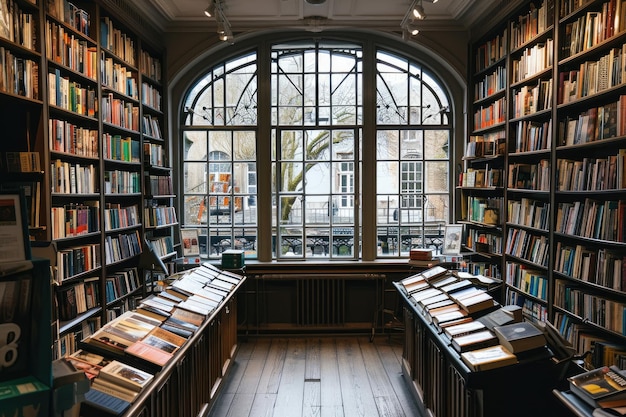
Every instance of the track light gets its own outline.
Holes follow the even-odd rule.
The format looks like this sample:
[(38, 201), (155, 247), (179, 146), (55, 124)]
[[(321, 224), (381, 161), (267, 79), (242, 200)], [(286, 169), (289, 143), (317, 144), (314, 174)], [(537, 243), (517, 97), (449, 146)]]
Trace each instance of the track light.
[(211, 0), (208, 7), (204, 12), (207, 17), (213, 17), (216, 19), (217, 27), (217, 33), (220, 40), (225, 41), (232, 43), (234, 42), (234, 37), (232, 33), (231, 26), (224, 12), (224, 0)]
[(412, 11), (413, 16), (418, 19), (422, 20), (426, 18), (426, 16), (421, 0), (418, 2), (420, 3), (416, 3), (413, 8)]
[(208, 17), (210, 18), (215, 16), (215, 4), (213, 0), (211, 0), (207, 8), (205, 9), (204, 14)]

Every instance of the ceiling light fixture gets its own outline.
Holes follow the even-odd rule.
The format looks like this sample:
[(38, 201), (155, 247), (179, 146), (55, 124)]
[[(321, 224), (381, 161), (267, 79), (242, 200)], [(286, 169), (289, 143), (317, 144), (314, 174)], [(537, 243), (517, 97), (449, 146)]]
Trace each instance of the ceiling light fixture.
[(419, 34), (419, 28), (416, 22), (422, 20), (426, 19), (426, 14), (422, 2), (426, 1), (434, 4), (439, 0), (412, 0), (411, 4), (409, 8), (405, 14), (402, 20), (400, 25), (403, 30), (403, 39), (407, 39), (418, 34)]
[(211, 0), (207, 8), (205, 9), (204, 14), (208, 17), (210, 18), (215, 16), (215, 2), (212, 0)]
[(208, 7), (204, 12), (207, 17), (214, 17), (216, 21), (217, 27), (217, 33), (220, 40), (232, 43), (234, 43), (234, 37), (232, 31), (231, 26), (224, 12), (224, 0), (211, 0)]
[(426, 16), (421, 0), (418, 1), (420, 2), (414, 2), (416, 3), (412, 8), (412, 13), (414, 17), (420, 20), (425, 20)]

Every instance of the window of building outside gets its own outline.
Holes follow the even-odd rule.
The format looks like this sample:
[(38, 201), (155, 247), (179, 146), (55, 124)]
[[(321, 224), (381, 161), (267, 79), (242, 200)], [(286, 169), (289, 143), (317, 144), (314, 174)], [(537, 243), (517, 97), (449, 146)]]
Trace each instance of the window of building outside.
[[(364, 60), (364, 48), (355, 43), (313, 40), (273, 44), (268, 57), (249, 52), (216, 65), (202, 75), (187, 93), (181, 122), (184, 181), (183, 227), (200, 229), (203, 255), (217, 259), (225, 249), (244, 249), (247, 258), (255, 258), (259, 244), (272, 244), (273, 259), (359, 259), (363, 245), (375, 245), (379, 258), (407, 257), (411, 248), (424, 247), (441, 248), (443, 226), (448, 222), (452, 195), (449, 182), (451, 164), (448, 147), (452, 132), (449, 100), (440, 80), (416, 61), (382, 49), (377, 49), (374, 56)], [(257, 183), (271, 180), (271, 219), (259, 218), (257, 207)], [(362, 240), (362, 208), (366, 205), (376, 213), (376, 242)], [(271, 138), (258, 138), (258, 107), (271, 108)], [(373, 71), (376, 81), (376, 99), (366, 103), (363, 82)], [(269, 102), (259, 103), (259, 85), (269, 81)], [(258, 148), (271, 145), (271, 161), (258, 160)], [(270, 80), (258, 79), (258, 67), (265, 64), (272, 70)], [(363, 184), (364, 171), (374, 169), (377, 184)], [(259, 222), (271, 222), (271, 236), (259, 236)], [(363, 114), (376, 114), (375, 119), (365, 123)], [(375, 188), (375, 192), (363, 193), (364, 187)], [(375, 167), (362, 162), (376, 159)], [(363, 195), (375, 196), (366, 200)]]

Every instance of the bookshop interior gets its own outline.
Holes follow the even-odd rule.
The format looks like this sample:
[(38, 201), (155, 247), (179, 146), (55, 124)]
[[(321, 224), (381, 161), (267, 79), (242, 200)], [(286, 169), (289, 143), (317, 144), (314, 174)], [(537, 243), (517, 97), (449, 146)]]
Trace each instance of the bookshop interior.
[[(448, 417), (575, 416), (626, 416), (626, 0), (268, 0), (0, 0), (0, 417), (182, 417), (343, 415)], [(254, 369), (256, 381), (279, 377), (298, 382), (255, 397), (270, 408), (258, 409), (248, 393), (239, 398), (230, 382)], [(289, 338), (297, 340), (290, 352), (251, 364), (254, 352)], [(323, 338), (342, 350), (341, 355), (309, 341)], [(362, 348), (349, 348), (347, 340), (358, 340)]]

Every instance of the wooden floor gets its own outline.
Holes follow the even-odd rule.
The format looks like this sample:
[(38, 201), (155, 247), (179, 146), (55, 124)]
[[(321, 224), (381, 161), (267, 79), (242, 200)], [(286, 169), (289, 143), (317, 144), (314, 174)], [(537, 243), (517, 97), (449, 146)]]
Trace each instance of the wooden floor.
[(382, 417), (419, 416), (419, 412), (402, 376), (401, 369), (402, 346), (399, 337), (376, 336), (373, 342), (366, 336), (324, 336), (276, 338), (262, 337), (250, 337), (239, 345), (239, 350), (228, 376), (224, 381), (210, 412), (209, 417)]

